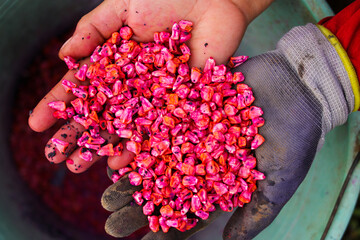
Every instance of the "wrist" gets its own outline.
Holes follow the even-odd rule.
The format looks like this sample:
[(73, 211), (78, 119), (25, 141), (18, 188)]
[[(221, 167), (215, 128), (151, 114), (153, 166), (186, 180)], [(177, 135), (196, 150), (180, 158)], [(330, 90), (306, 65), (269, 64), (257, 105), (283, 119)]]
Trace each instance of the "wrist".
[(360, 107), (360, 98), (359, 81), (354, 67), (346, 51), (336, 36), (329, 30), (323, 26), (321, 25), (316, 25), (319, 29), (328, 40), (330, 43), (335, 49), (338, 55), (341, 60), (348, 75), (354, 95), (354, 110), (352, 111), (358, 111)]
[(340, 57), (333, 45), (317, 27), (313, 24), (308, 24), (304, 26), (299, 26), (292, 29), (281, 38), (277, 44), (277, 51), (281, 52), (289, 63), (292, 68), (293, 74), (297, 75), (299, 79), (305, 87), (309, 88), (317, 100), (321, 105), (323, 119), (322, 126), (322, 137), (332, 129), (337, 126), (341, 125), (345, 123), (349, 115), (354, 109), (355, 104), (353, 91), (348, 74)]
[(232, 3), (237, 6), (237, 7), (244, 15), (246, 19), (248, 24), (253, 20), (265, 10), (267, 9), (274, 0), (231, 0)]

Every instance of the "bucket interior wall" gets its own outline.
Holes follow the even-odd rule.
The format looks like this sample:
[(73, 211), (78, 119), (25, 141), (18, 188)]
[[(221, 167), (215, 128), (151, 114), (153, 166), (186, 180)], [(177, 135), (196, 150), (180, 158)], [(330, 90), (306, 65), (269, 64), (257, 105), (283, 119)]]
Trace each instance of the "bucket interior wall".
[(68, 0), (58, 1), (50, 1), (30, 0), (20, 1), (0, 1), (0, 30), (2, 38), (0, 45), (1, 56), (0, 61), (0, 100), (1, 104), (0, 113), (0, 150), (1, 154), (0, 163), (0, 239), (45, 239), (96, 239), (96, 237), (81, 231), (62, 221), (46, 207), (42, 206), (41, 202), (27, 186), (20, 177), (16, 169), (11, 155), (9, 143), (11, 124), (11, 114), (12, 102), (17, 85), (16, 81), (22, 71), (41, 48), (51, 37), (60, 35), (73, 28), (80, 17), (98, 5), (99, 1), (87, 1), (83, 0), (73, 1)]

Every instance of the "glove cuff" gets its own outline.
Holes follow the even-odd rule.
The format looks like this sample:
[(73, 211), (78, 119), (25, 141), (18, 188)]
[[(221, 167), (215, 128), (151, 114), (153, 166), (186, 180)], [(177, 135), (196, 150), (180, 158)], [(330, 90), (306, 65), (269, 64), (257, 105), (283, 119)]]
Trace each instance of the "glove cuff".
[(281, 38), (277, 45), (277, 50), (283, 54), (298, 75), (301, 82), (312, 91), (314, 95), (320, 103), (322, 107), (322, 135), (319, 146), (321, 147), (325, 134), (335, 127), (345, 123), (349, 114), (354, 110), (354, 95), (348, 74), (341, 59), (333, 46), (318, 28), (313, 24), (308, 24), (304, 26), (296, 27), (291, 30)]
[(359, 110), (360, 106), (360, 96), (359, 81), (357, 77), (355, 69), (347, 53), (338, 39), (332, 32), (325, 27), (321, 25), (318, 24), (317, 26), (319, 29), (328, 40), (333, 46), (337, 52), (348, 74), (349, 79), (351, 84), (354, 96), (354, 107), (353, 112)]

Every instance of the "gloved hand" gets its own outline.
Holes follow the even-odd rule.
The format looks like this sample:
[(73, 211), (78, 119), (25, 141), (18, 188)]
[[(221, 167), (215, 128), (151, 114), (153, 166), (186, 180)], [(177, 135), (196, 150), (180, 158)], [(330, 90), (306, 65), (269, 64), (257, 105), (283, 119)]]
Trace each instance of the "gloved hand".
[[(229, 221), (224, 231), (224, 239), (251, 239), (270, 224), (294, 193), (307, 174), (316, 153), (323, 143), (325, 134), (335, 127), (344, 123), (351, 112), (359, 107), (359, 92), (352, 93), (358, 82), (350, 81), (351, 69), (345, 69), (343, 62), (335, 49), (318, 27), (312, 24), (301, 27), (296, 27), (289, 32), (278, 42), (276, 50), (252, 58), (240, 66), (236, 71), (240, 71), (245, 75), (246, 83), (253, 89), (256, 100), (254, 104), (262, 108), (264, 112), (265, 125), (260, 130), (260, 134), (264, 136), (267, 141), (255, 151), (258, 162), (257, 169), (266, 174), (266, 180), (258, 182), (258, 188), (253, 194), (252, 201), (242, 208), (238, 208)], [(136, 189), (129, 184), (127, 177), (123, 178), (108, 188), (104, 193), (102, 203), (105, 209), (113, 212), (107, 220), (105, 229), (111, 235), (118, 237), (126, 236), (147, 224), (147, 217), (143, 215), (141, 206), (132, 203), (131, 195)], [(214, 212), (207, 221), (202, 221), (192, 230), (182, 233), (174, 229), (165, 234), (161, 232), (155, 233), (150, 232), (142, 239), (184, 239), (196, 231), (205, 226), (220, 213)]]

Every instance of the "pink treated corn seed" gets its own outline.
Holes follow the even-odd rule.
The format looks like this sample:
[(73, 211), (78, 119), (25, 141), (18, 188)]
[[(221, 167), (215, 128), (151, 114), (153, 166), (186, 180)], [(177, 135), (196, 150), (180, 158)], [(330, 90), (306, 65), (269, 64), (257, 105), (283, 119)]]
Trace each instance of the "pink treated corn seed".
[(80, 68), (74, 75), (77, 79), (81, 81), (85, 81), (86, 79), (86, 73), (88, 69), (88, 65), (87, 64), (83, 64)]
[(137, 191), (132, 195), (135, 201), (138, 205), (143, 205), (141, 204), (145, 201), (144, 200), (142, 197), (142, 193)]
[(80, 158), (83, 159), (83, 160), (88, 162), (93, 160), (93, 158), (92, 154), (89, 150), (85, 148), (81, 148), (80, 151)]
[(52, 138), (51, 140), (54, 145), (61, 153), (65, 153), (65, 152), (69, 145), (69, 143), (58, 139), (56, 138)]
[(209, 213), (201, 210), (199, 210), (195, 212), (195, 215), (202, 219), (203, 220), (204, 220), (208, 219), (209, 215)]
[(97, 152), (98, 155), (101, 156), (114, 156), (114, 152), (113, 145), (111, 142), (110, 144), (108, 144), (100, 148)]
[(72, 88), (74, 88), (78, 86), (74, 83), (70, 81), (63, 79), (62, 81), (62, 85), (67, 93), (72, 92)]
[(159, 218), (156, 216), (148, 216), (149, 225), (149, 229), (150, 227), (151, 231), (156, 232), (160, 231), (159, 230)]
[(64, 56), (64, 61), (68, 67), (69, 70), (78, 68), (79, 66), (78, 62), (77, 64), (75, 60), (76, 59), (71, 58), (73, 57), (67, 56), (65, 58)]
[[(130, 184), (143, 187), (132, 195), (136, 203), (143, 206), (144, 215), (148, 215), (150, 229), (155, 232), (161, 228), (165, 233), (172, 227), (182, 232), (194, 227), (199, 219), (207, 219), (210, 213), (219, 207), (225, 211), (230, 211), (237, 206), (242, 206), (251, 200), (251, 195), (256, 189), (256, 181), (265, 179), (265, 175), (255, 169), (256, 161), (253, 150), (257, 148), (265, 141), (257, 129), (264, 125), (263, 113), (262, 109), (252, 105), (255, 99), (251, 88), (242, 82), (245, 76), (240, 72), (231, 73), (230, 67), (238, 66), (246, 60), (246, 56), (232, 57), (228, 65), (217, 65), (213, 57), (207, 60), (203, 71), (195, 67), (190, 69), (188, 63), (191, 53), (190, 48), (184, 43), (191, 38), (192, 23), (184, 20), (174, 24), (171, 32), (158, 32), (154, 34), (154, 42), (141, 43), (131, 40), (133, 33), (130, 27), (126, 26), (114, 33), (102, 46), (98, 46), (90, 57), (91, 64), (81, 66), (69, 57), (65, 59), (70, 68), (76, 68), (75, 78), (85, 82), (82, 87), (66, 80), (61, 81), (65, 91), (78, 97), (67, 107), (63, 103), (50, 105), (56, 110), (53, 114), (56, 118), (73, 119), (88, 130), (76, 142), (81, 147), (80, 156), (85, 160), (91, 161), (94, 152), (101, 156), (121, 156), (124, 145), (105, 144), (105, 139), (100, 136), (100, 130), (127, 139), (126, 149), (136, 154), (133, 162), (115, 172), (112, 177), (114, 183), (128, 172)], [(160, 216), (156, 216), (155, 205), (160, 209)], [(188, 218), (188, 214), (193, 214), (195, 218)]]
[(61, 111), (65, 111), (66, 109), (66, 103), (63, 101), (53, 101), (55, 102), (50, 102), (49, 101), (48, 106), (56, 110)]
[(142, 182), (142, 178), (140, 174), (136, 172), (131, 172), (129, 175), (129, 179), (131, 184), (135, 186), (139, 186), (141, 183)]
[(116, 183), (121, 177), (119, 174), (115, 173), (113, 173), (111, 177), (111, 180), (114, 182), (112, 183)]
[(164, 217), (172, 217), (174, 213), (173, 209), (168, 205), (164, 205), (166, 206), (161, 207), (160, 212), (160, 214)]
[(154, 211), (155, 207), (153, 202), (151, 201), (147, 201), (145, 205), (143, 207), (143, 211), (144, 215), (151, 215)]
[(230, 68), (234, 68), (240, 65), (248, 59), (248, 57), (246, 56), (239, 56), (237, 57), (230, 57), (230, 59), (229, 64), (228, 64)]
[(139, 154), (141, 150), (141, 144), (133, 141), (128, 141), (126, 144), (127, 151), (128, 150), (136, 154)]
[(256, 134), (254, 137), (253, 141), (251, 143), (251, 148), (252, 150), (257, 148), (265, 141), (264, 137), (259, 134)]
[(120, 37), (123, 39), (128, 40), (132, 37), (133, 33), (132, 29), (130, 27), (126, 26), (124, 28), (123, 26), (120, 30)]

